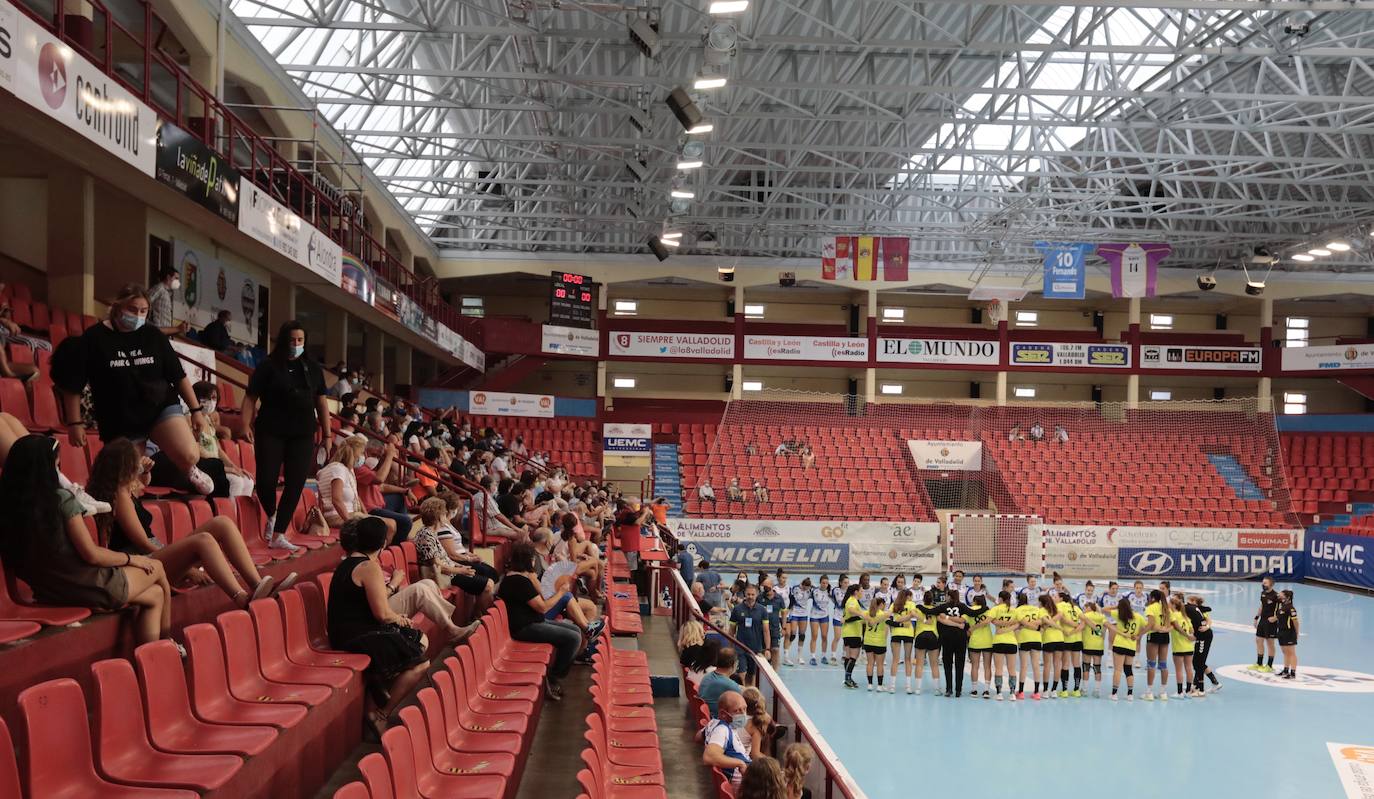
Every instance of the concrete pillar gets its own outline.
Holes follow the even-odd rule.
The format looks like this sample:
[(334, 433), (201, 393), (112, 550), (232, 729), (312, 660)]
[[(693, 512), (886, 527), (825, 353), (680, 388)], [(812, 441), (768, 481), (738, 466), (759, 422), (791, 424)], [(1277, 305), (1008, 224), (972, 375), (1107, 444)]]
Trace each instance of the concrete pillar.
[(870, 367), (865, 369), (864, 378), (864, 384), (865, 400), (867, 404), (872, 404), (876, 402), (877, 395), (876, 372), (875, 368)]
[(281, 325), (287, 321), (295, 319), (296, 315), (296, 285), (280, 275), (272, 274), (271, 279), (270, 295), (268, 313), (268, 330), (269, 350)]
[(1141, 298), (1137, 297), (1133, 297), (1128, 299), (1128, 324), (1134, 326), (1139, 326), (1141, 322)]
[(1259, 377), (1257, 389), (1258, 411), (1264, 413), (1274, 412), (1274, 404), (1272, 400), (1272, 378), (1265, 376), (1260, 378)]
[(737, 362), (732, 365), (732, 375), (730, 399), (737, 400), (742, 398), (743, 366)]
[(996, 404), (999, 406), (1006, 406), (1008, 399), (1008, 374), (1005, 370), (997, 372), (996, 387)]
[(1127, 408), (1133, 410), (1137, 409), (1139, 405), (1140, 391), (1139, 374), (1129, 374), (1126, 390), (1126, 402)]
[(48, 186), (47, 240), (48, 246), (48, 304), (78, 310), (84, 314), (94, 314), (95, 188), (94, 179), (89, 175), (73, 170), (55, 168), (49, 173)]
[(331, 306), (327, 310), (325, 321), (324, 348), (324, 364), (328, 367), (332, 367), (340, 361), (348, 361), (349, 314), (341, 309)]
[(606, 360), (597, 362), (596, 379), (596, 397), (601, 400), (602, 407), (608, 408), (612, 408), (612, 400), (608, 395), (607, 364)]
[(385, 336), (380, 330), (370, 329), (365, 331), (364, 344), (364, 369), (372, 378), (373, 390), (379, 393), (387, 391), (391, 387), (386, 383), (385, 362)]
[(413, 365), (414, 352), (412, 346), (396, 341), (393, 348), (393, 371), (395, 385), (413, 385), (414, 372)]
[(1272, 328), (1274, 323), (1274, 300), (1269, 297), (1262, 297), (1260, 304), (1260, 324), (1261, 328)]

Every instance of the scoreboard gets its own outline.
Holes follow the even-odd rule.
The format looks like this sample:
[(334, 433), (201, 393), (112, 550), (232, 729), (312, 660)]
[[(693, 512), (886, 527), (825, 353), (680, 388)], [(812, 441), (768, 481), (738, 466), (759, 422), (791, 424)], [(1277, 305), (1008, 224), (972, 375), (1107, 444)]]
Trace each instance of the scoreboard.
[(549, 324), (586, 328), (591, 328), (594, 315), (593, 280), (587, 276), (563, 272), (553, 272), (551, 282), (550, 307)]

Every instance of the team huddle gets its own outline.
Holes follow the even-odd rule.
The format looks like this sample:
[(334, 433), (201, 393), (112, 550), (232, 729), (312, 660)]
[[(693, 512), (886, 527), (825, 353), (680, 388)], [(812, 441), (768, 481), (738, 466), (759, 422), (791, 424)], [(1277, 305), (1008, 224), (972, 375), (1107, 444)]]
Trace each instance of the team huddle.
[[(895, 693), (903, 678), (907, 694), (921, 694), (928, 670), (937, 695), (962, 697), (967, 665), (972, 697), (1019, 700), (1029, 699), (1081, 697), (1090, 682), (1092, 695), (1101, 697), (1104, 659), (1113, 665), (1110, 698), (1117, 700), (1124, 677), (1126, 699), (1134, 699), (1136, 661), (1143, 646), (1146, 684), (1142, 699), (1153, 700), (1157, 677), (1160, 700), (1168, 700), (1169, 667), (1172, 660), (1177, 698), (1202, 698), (1206, 679), (1216, 691), (1221, 685), (1207, 664), (1213, 638), (1210, 611), (1201, 598), (1173, 591), (1168, 580), (1147, 591), (1141, 580), (1123, 594), (1114, 580), (1100, 596), (1090, 580), (1076, 596), (1071, 594), (1057, 573), (1047, 588), (1032, 573), (1018, 589), (1009, 578), (995, 594), (978, 575), (966, 586), (963, 572), (955, 572), (951, 581), (940, 575), (928, 589), (917, 574), (908, 586), (904, 575), (872, 585), (868, 573), (851, 585), (843, 574), (833, 586), (826, 575), (783, 589), (788, 609), (783, 657), (787, 665), (804, 663), (808, 650), (810, 665), (843, 664), (845, 688), (858, 689), (853, 671), (863, 662), (868, 690)], [(1267, 577), (1256, 624), (1259, 639), (1276, 639), (1289, 666), (1280, 676), (1295, 675), (1297, 620), (1290, 592), (1275, 592)]]

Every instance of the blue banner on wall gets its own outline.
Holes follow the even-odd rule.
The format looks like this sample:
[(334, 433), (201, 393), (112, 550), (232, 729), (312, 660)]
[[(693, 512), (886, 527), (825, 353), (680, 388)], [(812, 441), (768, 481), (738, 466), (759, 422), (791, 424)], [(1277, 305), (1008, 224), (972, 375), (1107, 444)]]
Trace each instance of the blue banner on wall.
[(743, 543), (684, 541), (684, 545), (699, 559), (706, 559), (716, 568), (737, 569), (741, 570), (770, 567), (804, 567), (835, 571), (849, 569), (849, 546), (845, 544), (758, 543), (754, 542)]
[(1206, 579), (1215, 578), (1230, 579), (1267, 576), (1290, 578), (1301, 576), (1302, 551), (1284, 550), (1225, 550), (1162, 548), (1120, 548), (1118, 556), (1118, 573), (1123, 577), (1190, 577)]
[(1354, 536), (1309, 530), (1307, 534), (1306, 567), (1306, 577), (1329, 581), (1366, 589), (1374, 589), (1374, 538), (1363, 536)]
[(1097, 249), (1094, 244), (1084, 243), (1042, 242), (1033, 245), (1044, 255), (1042, 296), (1047, 299), (1083, 299), (1085, 295), (1086, 271), (1086, 257)]

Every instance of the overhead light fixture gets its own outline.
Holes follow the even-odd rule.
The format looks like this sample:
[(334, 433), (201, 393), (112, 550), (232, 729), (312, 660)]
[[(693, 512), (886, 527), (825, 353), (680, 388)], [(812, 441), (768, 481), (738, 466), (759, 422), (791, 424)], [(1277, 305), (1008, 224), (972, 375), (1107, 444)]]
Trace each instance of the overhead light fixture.
[(723, 76), (717, 76), (709, 77), (703, 76), (697, 78), (693, 85), (694, 89), (701, 90), (706, 90), (724, 87), (727, 83), (727, 78)]
[(1217, 282), (1214, 276), (1208, 275), (1199, 275), (1197, 278), (1197, 285), (1200, 290), (1205, 291), (1210, 291), (1216, 288)]
[(696, 196), (693, 191), (682, 189), (673, 189), (670, 193), (671, 197), (679, 199), (692, 199)]
[(654, 235), (646, 241), (646, 244), (659, 261), (665, 261), (669, 256), (669, 248), (667, 242)]
[(725, 15), (741, 13), (745, 11), (749, 5), (748, 0), (716, 0), (708, 6), (708, 13), (715, 15)]
[(660, 234), (660, 238), (665, 240), (672, 239), (680, 239), (683, 234), (679, 231), (674, 231), (672, 232), (667, 232)]
[(696, 135), (708, 133), (713, 130), (713, 124), (709, 123), (700, 123), (691, 128), (686, 132), (690, 135)]
[(662, 49), (662, 41), (655, 26), (643, 18), (636, 16), (631, 16), (627, 22), (628, 32), (632, 41), (644, 56), (654, 59), (658, 57)]
[(1301, 262), (1311, 262), (1315, 260), (1315, 256), (1304, 253), (1298, 253), (1291, 256), (1293, 260)]
[(701, 168), (704, 164), (704, 162), (700, 160), (691, 160), (689, 161), (679, 161), (675, 167), (679, 170), (687, 170)]
[(680, 86), (672, 90), (665, 101), (684, 130), (690, 130), (701, 122), (702, 116), (700, 109), (696, 106), (687, 90)]
[(1346, 252), (1351, 250), (1351, 245), (1343, 240), (1336, 240), (1326, 244), (1326, 249), (1338, 252)]
[(1259, 296), (1263, 294), (1265, 287), (1265, 282), (1261, 281), (1247, 280), (1245, 291), (1247, 295), (1255, 296)]
[(1333, 252), (1328, 249), (1320, 247), (1309, 249), (1308, 254), (1315, 256), (1322, 257), (1330, 256)]
[(661, 236), (659, 240), (662, 245), (673, 248), (681, 247), (681, 240), (678, 238), (663, 238)]

